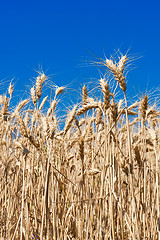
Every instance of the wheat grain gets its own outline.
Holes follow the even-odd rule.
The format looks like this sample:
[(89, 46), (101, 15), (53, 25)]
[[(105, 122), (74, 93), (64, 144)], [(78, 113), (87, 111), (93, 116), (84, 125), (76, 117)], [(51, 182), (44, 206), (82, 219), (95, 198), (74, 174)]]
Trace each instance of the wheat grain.
[(10, 96), (10, 99), (12, 97), (13, 93), (13, 85), (10, 83), (8, 90), (8, 92)]
[(36, 105), (37, 100), (35, 88), (33, 86), (30, 91), (31, 93), (31, 97), (34, 105)]
[(48, 97), (47, 95), (42, 101), (39, 107), (39, 111), (41, 111)]
[(116, 102), (115, 104), (114, 100), (111, 105), (111, 118), (113, 122), (116, 122), (118, 115), (118, 107)]
[(146, 112), (148, 108), (148, 96), (147, 95), (141, 100), (140, 104), (139, 109), (141, 112), (143, 120), (144, 118), (145, 120), (146, 114)]
[(88, 97), (87, 93), (87, 89), (85, 85), (84, 85), (82, 89), (82, 99), (83, 105), (84, 107), (87, 103), (87, 97)]
[(56, 89), (55, 96), (56, 96), (62, 93), (63, 93), (63, 92), (65, 88), (66, 87), (59, 87)]
[(36, 80), (36, 96), (38, 97), (38, 101), (39, 100), (42, 94), (42, 85), (47, 78), (45, 74), (41, 74), (43, 75), (38, 76)]
[(101, 109), (99, 107), (97, 110), (96, 119), (96, 123), (97, 125), (101, 123), (102, 123), (102, 117), (103, 113)]
[(96, 102), (95, 102), (92, 104), (84, 105), (83, 107), (78, 109), (76, 113), (77, 116), (81, 115), (85, 113), (89, 110), (92, 109), (100, 107), (98, 106), (100, 105)]
[(73, 110), (69, 113), (68, 117), (67, 117), (64, 129), (64, 133), (65, 135), (67, 131), (68, 131), (71, 126), (72, 122), (74, 119), (76, 113), (77, 107), (78, 106), (74, 106)]
[(15, 111), (20, 112), (20, 111), (29, 101), (30, 100), (26, 99), (22, 101), (18, 104), (18, 105)]
[(104, 93), (104, 99), (103, 97), (105, 109), (107, 110), (110, 106), (110, 98), (111, 94), (109, 89), (109, 85), (107, 83), (105, 78), (101, 78), (100, 80), (100, 84), (102, 89), (103, 95)]
[(28, 134), (27, 129), (24, 123), (23, 119), (20, 114), (17, 113), (16, 116), (18, 120), (20, 128), (20, 132), (23, 137), (28, 137)]
[(110, 58), (110, 60), (108, 59), (107, 58), (105, 62), (106, 64), (106, 65), (113, 73), (115, 77), (118, 82), (120, 87), (123, 91), (125, 94), (126, 90), (126, 84), (124, 74), (123, 75), (125, 65), (127, 60), (127, 56), (125, 55), (126, 56), (122, 56), (121, 59), (120, 59), (118, 64), (114, 63), (113, 62)]
[(1, 111), (2, 114), (4, 115), (8, 115), (9, 99), (5, 96), (3, 98), (3, 105)]

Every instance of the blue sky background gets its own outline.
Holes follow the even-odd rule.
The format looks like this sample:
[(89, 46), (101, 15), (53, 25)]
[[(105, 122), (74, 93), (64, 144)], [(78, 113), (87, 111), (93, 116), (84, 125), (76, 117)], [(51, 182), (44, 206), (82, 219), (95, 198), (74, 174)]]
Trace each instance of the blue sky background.
[(159, 87), (160, 83), (159, 65), (160, 53), (160, 5), (159, 1), (109, 1), (105, 0), (93, 1), (85, 1), (81, 0), (67, 1), (33, 1), (22, 1), (15, 0), (13, 1), (1, 1), (0, 12), (0, 79), (6, 81), (14, 78), (16, 94), (22, 96), (24, 92), (25, 86), (30, 84), (30, 80), (37, 76), (35, 70), (39, 70), (40, 65), (46, 74), (51, 76), (51, 80), (60, 86), (69, 86), (70, 89), (80, 89), (81, 84), (93, 81), (97, 86), (99, 74), (98, 67), (90, 65), (90, 61), (94, 61), (98, 57), (102, 58), (109, 57), (119, 49), (124, 55), (129, 49), (129, 55), (135, 58), (143, 57), (133, 62), (133, 70), (127, 75), (128, 87), (128, 93), (132, 95), (138, 94), (139, 90), (143, 92)]

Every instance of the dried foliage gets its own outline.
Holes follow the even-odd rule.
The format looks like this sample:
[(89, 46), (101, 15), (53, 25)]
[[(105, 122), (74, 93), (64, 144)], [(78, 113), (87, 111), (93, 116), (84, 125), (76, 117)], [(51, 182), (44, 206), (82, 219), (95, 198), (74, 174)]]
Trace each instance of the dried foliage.
[[(27, 98), (20, 102), (14, 111), (10, 111), (10, 104), (14, 90), (12, 85), (9, 86), (9, 98), (5, 95), (0, 95), (0, 239), (41, 239), (96, 239), (140, 239), (160, 239), (159, 185), (160, 133), (160, 122), (159, 118), (160, 112), (153, 106), (149, 106), (149, 99), (147, 95), (140, 101), (127, 106), (126, 93), (126, 85), (124, 73), (127, 56), (122, 56), (117, 64), (106, 58), (105, 65), (113, 74), (124, 94), (124, 100), (116, 102), (104, 77), (99, 80), (103, 98), (103, 102), (99, 99), (89, 101), (87, 88), (83, 85), (82, 94), (82, 103), (75, 106), (68, 113), (63, 129), (59, 130), (55, 111), (58, 105), (57, 96), (63, 93), (64, 87), (56, 88), (55, 96), (45, 114), (42, 109), (46, 103), (48, 96), (44, 97), (40, 105), (39, 104), (42, 92), (42, 85), (47, 78), (44, 74), (37, 77), (36, 84), (31, 90), (31, 104)], [(125, 107), (122, 107), (124, 101)]]

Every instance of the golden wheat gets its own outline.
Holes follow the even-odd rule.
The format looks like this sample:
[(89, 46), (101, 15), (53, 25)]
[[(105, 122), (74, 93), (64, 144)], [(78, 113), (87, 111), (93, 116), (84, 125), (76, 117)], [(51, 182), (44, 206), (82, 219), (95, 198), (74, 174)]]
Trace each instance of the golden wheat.
[[(9, 98), (5, 95), (0, 95), (0, 239), (10, 240), (49, 239), (70, 239), (74, 240), (83, 239), (160, 239), (160, 233), (159, 174), (160, 144), (160, 112), (158, 107), (150, 105), (149, 96), (144, 96), (140, 101), (136, 101), (129, 106), (127, 101), (126, 94), (127, 89), (125, 75), (125, 68), (128, 58), (124, 54), (117, 63), (111, 59), (107, 59), (101, 64), (111, 71), (123, 92), (124, 99), (116, 99), (116, 90), (109, 86), (109, 82), (104, 77), (99, 80), (103, 97), (103, 102), (100, 94), (98, 99), (88, 97), (87, 88), (83, 85), (82, 92), (82, 103), (73, 106), (66, 118), (63, 127), (59, 126), (56, 114), (57, 101), (57, 96), (63, 92), (64, 86), (56, 89), (54, 99), (50, 101), (49, 108), (46, 102), (49, 96), (44, 97), (40, 104), (39, 101), (43, 93), (42, 84), (48, 79), (43, 73), (36, 78), (36, 83), (31, 89), (31, 98), (34, 105), (30, 104), (28, 99), (20, 101), (15, 108), (11, 107), (13, 88), (11, 82), (8, 90)], [(114, 95), (109, 91), (113, 89)]]

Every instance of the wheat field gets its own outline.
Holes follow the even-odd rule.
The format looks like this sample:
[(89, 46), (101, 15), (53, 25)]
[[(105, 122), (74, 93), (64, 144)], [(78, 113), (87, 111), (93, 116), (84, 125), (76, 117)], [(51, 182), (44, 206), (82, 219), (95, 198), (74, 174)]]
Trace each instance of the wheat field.
[[(59, 240), (106, 239), (120, 240), (127, 239), (160, 239), (159, 170), (160, 148), (160, 112), (157, 106), (150, 104), (149, 96), (146, 94), (130, 104), (126, 96), (127, 91), (126, 76), (126, 71), (129, 60), (126, 55), (121, 55), (116, 62), (111, 58), (100, 62), (106, 72), (99, 82), (99, 86), (102, 94), (96, 99), (88, 95), (87, 87), (84, 85), (82, 89), (82, 100), (68, 111), (63, 128), (59, 128), (56, 112), (58, 105), (58, 97), (63, 96), (64, 87), (58, 87), (55, 91), (51, 100), (47, 95), (42, 99), (43, 86), (48, 79), (44, 73), (39, 74), (34, 85), (30, 90), (30, 96), (20, 102), (15, 108), (10, 107), (14, 91), (12, 83), (9, 85), (7, 93), (0, 95), (0, 239), (11, 240), (37, 239), (44, 240), (55, 239)], [(117, 101), (115, 97), (117, 91), (121, 91), (123, 98)], [(115, 88), (111, 87), (109, 79), (114, 79), (116, 83)], [(46, 111), (47, 100), (50, 105)]]

